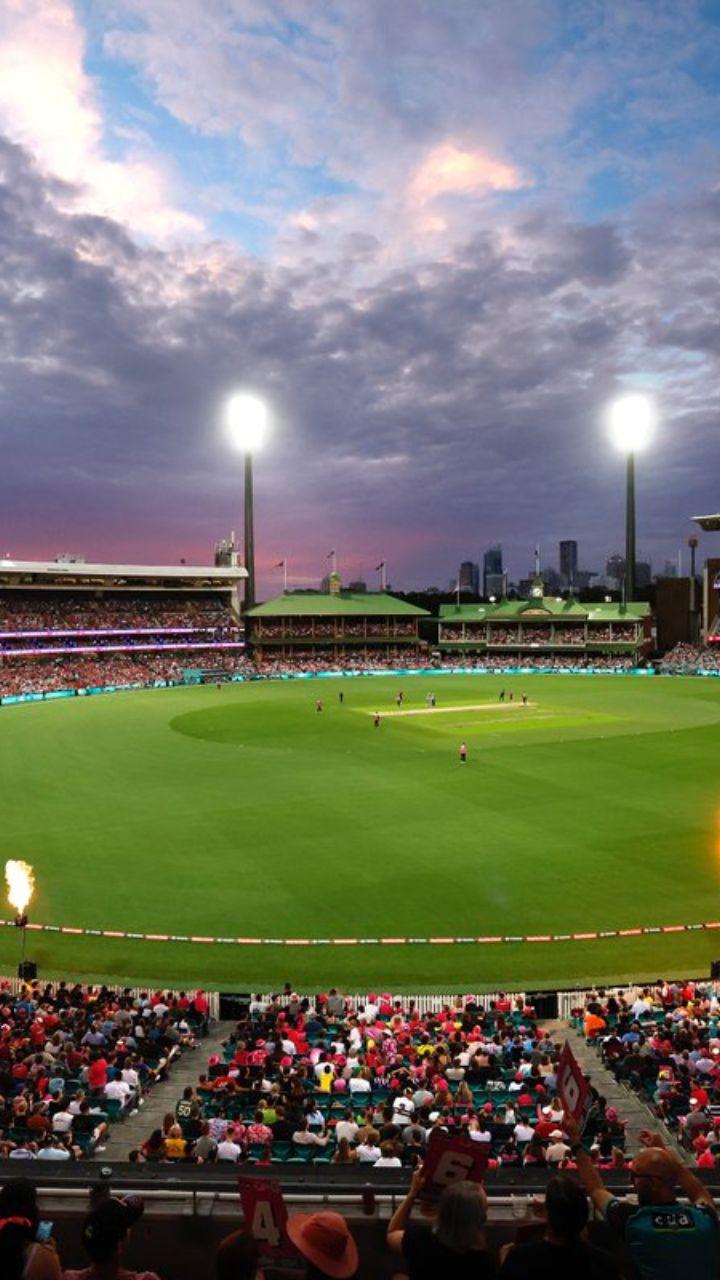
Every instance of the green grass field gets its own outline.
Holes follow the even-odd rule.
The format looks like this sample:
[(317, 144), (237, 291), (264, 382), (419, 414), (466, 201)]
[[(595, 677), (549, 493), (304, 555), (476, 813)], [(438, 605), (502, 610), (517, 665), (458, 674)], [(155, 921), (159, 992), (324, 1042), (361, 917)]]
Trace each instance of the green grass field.
[[(718, 889), (720, 682), (687, 679), (545, 676), (518, 678), (432, 676), (405, 679), (306, 680), (130, 693), (1, 709), (0, 716), (0, 856), (23, 858), (35, 865), (38, 887), (30, 916), (45, 923), (141, 932), (282, 938), (548, 934), (698, 922), (720, 917)], [(287, 948), (147, 942), (29, 934), (28, 951), (42, 972), (247, 989), (291, 981), (300, 987), (385, 985), (412, 990), (560, 985), (706, 971), (720, 935), (709, 932), (588, 942)], [(16, 930), (0, 930), (0, 964), (15, 966), (19, 943)], [(499, 706), (501, 685), (529, 695), (531, 707)], [(397, 687), (404, 688), (407, 715), (394, 715)], [(425, 715), (425, 696), (436, 693), (439, 711)], [(457, 759), (462, 738), (470, 749), (467, 766)]]

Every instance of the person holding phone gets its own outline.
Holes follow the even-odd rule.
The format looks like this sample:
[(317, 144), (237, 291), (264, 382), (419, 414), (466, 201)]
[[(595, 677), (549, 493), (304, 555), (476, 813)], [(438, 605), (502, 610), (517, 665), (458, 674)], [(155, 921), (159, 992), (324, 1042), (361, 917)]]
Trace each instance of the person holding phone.
[(60, 1280), (62, 1270), (55, 1243), (52, 1237), (52, 1222), (40, 1222), (35, 1186), (28, 1180), (19, 1178), (8, 1180), (0, 1190), (0, 1276), (5, 1280)]

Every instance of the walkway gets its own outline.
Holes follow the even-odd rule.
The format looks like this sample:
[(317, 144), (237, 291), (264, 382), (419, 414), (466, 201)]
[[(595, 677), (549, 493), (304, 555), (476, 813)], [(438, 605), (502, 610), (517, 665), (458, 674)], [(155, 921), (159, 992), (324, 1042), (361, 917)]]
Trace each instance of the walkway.
[(173, 1113), (186, 1085), (196, 1085), (199, 1075), (206, 1071), (208, 1058), (213, 1054), (221, 1052), (221, 1044), (233, 1031), (235, 1023), (226, 1022), (212, 1022), (210, 1032), (198, 1045), (196, 1049), (186, 1049), (172, 1067), (167, 1079), (155, 1085), (147, 1095), (137, 1113), (111, 1125), (109, 1142), (106, 1150), (93, 1155), (93, 1159), (106, 1163), (110, 1160), (127, 1160), (129, 1151), (139, 1148), (155, 1128), (162, 1128), (164, 1115), (169, 1112)]
[(666, 1144), (670, 1146), (688, 1163), (688, 1155), (675, 1141), (672, 1135), (634, 1091), (620, 1084), (605, 1066), (599, 1054), (593, 1046), (587, 1044), (583, 1035), (578, 1033), (566, 1020), (546, 1024), (550, 1033), (555, 1041), (562, 1042), (567, 1039), (582, 1070), (602, 1096), (606, 1098), (608, 1106), (616, 1108), (621, 1119), (626, 1120), (626, 1146), (629, 1153), (634, 1153), (640, 1148), (639, 1135), (641, 1130), (649, 1129), (661, 1132)]

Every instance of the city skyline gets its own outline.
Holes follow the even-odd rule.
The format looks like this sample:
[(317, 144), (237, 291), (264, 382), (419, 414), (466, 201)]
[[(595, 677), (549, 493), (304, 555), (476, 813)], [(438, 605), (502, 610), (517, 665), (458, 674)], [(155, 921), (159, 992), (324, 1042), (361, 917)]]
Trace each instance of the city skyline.
[[(19, 559), (79, 551), (92, 560), (203, 562), (218, 539), (242, 527), (242, 462), (223, 433), (222, 408), (229, 393), (243, 387), (267, 399), (273, 426), (255, 473), (258, 596), (275, 590), (275, 564), (286, 556), (297, 586), (318, 579), (328, 546), (336, 546), (344, 578), (375, 580), (372, 566), (387, 558), (389, 580), (408, 589), (446, 580), (469, 552), (500, 542), (511, 580), (526, 575), (535, 543), (552, 548), (575, 527), (583, 566), (598, 567), (623, 544), (623, 460), (608, 444), (605, 407), (624, 388), (652, 396), (659, 414), (655, 440), (637, 463), (638, 558), (658, 566), (685, 550), (694, 512), (717, 509), (720, 466), (716, 250), (720, 172), (720, 13), (698, 1), (640, 0), (632, 6), (560, 0), (438, 6), (428, 0), (353, 0), (317, 7), (304, 0), (15, 0), (0, 13), (0, 197), (3, 201), (0, 384), (4, 453), (0, 546)], [(710, 535), (700, 541), (699, 560), (718, 550)]]

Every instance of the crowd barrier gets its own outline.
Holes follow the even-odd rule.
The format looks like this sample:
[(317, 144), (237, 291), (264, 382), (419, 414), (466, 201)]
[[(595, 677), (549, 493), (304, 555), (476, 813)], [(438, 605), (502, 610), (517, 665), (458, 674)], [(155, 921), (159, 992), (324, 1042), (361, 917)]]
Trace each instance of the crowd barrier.
[[(452, 675), (466, 675), (531, 676), (538, 674), (575, 675), (650, 676), (657, 674), (652, 668), (635, 668), (628, 670), (605, 668), (557, 668), (549, 667), (489, 667), (397, 668), (367, 671), (362, 669), (332, 669), (314, 672), (282, 672), (265, 674), (219, 673), (222, 683), (247, 682), (266, 680), (295, 680), (335, 678), (382, 677), (405, 678), (413, 676), (426, 676), (434, 679)], [(134, 682), (102, 686), (33, 692), (0, 697), (0, 704), (5, 706), (103, 694), (130, 690), (178, 687), (200, 683), (197, 679), (174, 680), (158, 679), (150, 682)], [(720, 672), (703, 671), (697, 674), (720, 676)]]

